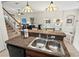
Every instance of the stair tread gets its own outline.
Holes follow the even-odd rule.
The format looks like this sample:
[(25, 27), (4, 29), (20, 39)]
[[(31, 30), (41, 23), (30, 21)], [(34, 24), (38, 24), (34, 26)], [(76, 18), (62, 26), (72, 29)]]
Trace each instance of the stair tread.
[(18, 33), (7, 23), (6, 22), (6, 26), (9, 39), (11, 39), (15, 37), (20, 35), (20, 33)]

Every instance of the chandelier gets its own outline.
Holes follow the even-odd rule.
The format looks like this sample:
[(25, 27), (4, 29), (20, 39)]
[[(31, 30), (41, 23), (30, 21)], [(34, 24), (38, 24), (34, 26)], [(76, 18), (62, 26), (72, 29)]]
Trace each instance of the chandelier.
[(23, 8), (23, 12), (26, 12), (24, 13), (28, 12), (32, 12), (32, 8), (31, 7), (28, 3), (27, 1), (27, 5)]
[(46, 10), (50, 12), (55, 11), (56, 11), (56, 7), (53, 3), (53, 1), (52, 0), (46, 9)]

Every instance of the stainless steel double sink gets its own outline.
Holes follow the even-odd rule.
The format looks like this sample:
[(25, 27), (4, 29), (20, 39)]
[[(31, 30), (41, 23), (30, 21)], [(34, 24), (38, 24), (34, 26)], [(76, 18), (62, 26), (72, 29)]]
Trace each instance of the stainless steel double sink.
[(64, 50), (61, 43), (53, 39), (48, 39), (36, 37), (28, 46), (29, 47), (33, 49), (34, 49), (38, 50), (36, 49), (43, 51), (51, 53), (57, 54), (61, 55), (59, 54), (64, 55), (65, 55)]

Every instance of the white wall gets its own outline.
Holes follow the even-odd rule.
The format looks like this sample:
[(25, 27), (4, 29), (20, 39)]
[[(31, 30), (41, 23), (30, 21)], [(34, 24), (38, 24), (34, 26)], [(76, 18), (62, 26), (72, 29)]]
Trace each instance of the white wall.
[(18, 15), (17, 12), (14, 17), (19, 21), (21, 21), (23, 17), (26, 18), (27, 21), (30, 22), (30, 17), (34, 17), (35, 15), (35, 13), (26, 13), (22, 15)]
[[(63, 20), (64, 18), (63, 25), (63, 30), (69, 32), (73, 32), (73, 27), (74, 29), (75, 22), (77, 19), (77, 11), (75, 10), (66, 10), (68, 11), (64, 11), (64, 15)], [(75, 19), (73, 19), (74, 23), (73, 25), (71, 24), (66, 23), (67, 19), (67, 18), (70, 14), (71, 15), (75, 16)]]
[(75, 29), (75, 35), (73, 44), (75, 48), (79, 51), (79, 9), (77, 12), (78, 17), (77, 18)]
[(73, 44), (75, 48), (79, 51), (79, 25), (78, 27), (79, 23), (79, 22), (77, 22), (76, 27), (76, 31)]
[[(57, 19), (61, 19), (63, 21), (62, 26), (62, 30), (65, 32), (73, 32), (74, 25), (69, 25), (66, 23), (67, 17), (67, 16), (72, 15), (76, 16), (75, 17), (74, 22), (77, 18), (77, 11), (75, 10), (68, 10), (64, 11), (58, 11), (50, 13), (46, 12), (38, 12), (33, 14), (33, 15), (35, 19), (34, 23), (35, 21), (35, 24), (44, 24), (45, 22), (46, 17), (47, 18), (51, 20), (51, 24), (53, 24), (53, 21)], [(31, 16), (32, 16), (32, 15), (31, 14)]]
[[(62, 12), (61, 11), (57, 12), (53, 12), (51, 13), (45, 12), (40, 12), (36, 14), (35, 19), (36, 22), (34, 23), (41, 24), (45, 23), (45, 19), (47, 19), (47, 18), (51, 20), (51, 23), (53, 23), (53, 20), (59, 18), (63, 17), (62, 16)], [(61, 14), (61, 15), (60, 16), (60, 14)]]
[[(50, 13), (45, 11), (35, 12), (30, 13), (26, 13), (26, 14), (20, 17), (21, 18), (22, 17), (26, 17), (26, 18), (30, 23), (30, 17), (34, 17), (34, 22), (36, 25), (40, 24), (44, 24), (45, 23), (45, 19), (50, 19), (51, 20), (51, 24), (48, 26), (52, 27), (50, 25), (54, 24), (54, 21), (57, 19), (61, 19), (63, 21), (62, 24), (62, 31), (70, 33), (68, 32), (74, 32), (74, 26), (76, 24), (74, 23), (74, 25), (69, 24), (65, 22), (67, 22), (67, 17), (70, 15), (76, 16), (75, 17), (74, 21), (73, 19), (74, 22), (77, 20), (77, 10), (66, 10), (64, 11), (60, 11), (50, 12)], [(18, 17), (17, 19), (19, 19)], [(20, 18), (20, 20), (21, 20), (21, 19)]]
[[(44, 11), (45, 12), (42, 11), (38, 12), (26, 13), (27, 14), (20, 17), (26, 17), (29, 22), (30, 22), (30, 17), (34, 17), (34, 23), (38, 25), (39, 24), (44, 24), (45, 23), (45, 19), (50, 19), (51, 21), (51, 26), (54, 22), (54, 20), (59, 19), (61, 19), (63, 21), (62, 26), (62, 31), (67, 32), (73, 32), (74, 30), (74, 25), (67, 24), (66, 21), (68, 16), (71, 15), (75, 16), (74, 23), (77, 19), (77, 10), (68, 10), (64, 11), (60, 11), (50, 12), (51, 13)], [(18, 19), (19, 19), (19, 18), (18, 17)]]
[(0, 29), (3, 30), (4, 41), (8, 40), (7, 32), (5, 22), (4, 16), (2, 8), (2, 5), (0, 1)]
[(0, 3), (0, 51), (4, 49), (5, 49), (5, 41), (8, 40), (7, 31), (6, 29), (4, 17), (2, 7), (1, 0)]

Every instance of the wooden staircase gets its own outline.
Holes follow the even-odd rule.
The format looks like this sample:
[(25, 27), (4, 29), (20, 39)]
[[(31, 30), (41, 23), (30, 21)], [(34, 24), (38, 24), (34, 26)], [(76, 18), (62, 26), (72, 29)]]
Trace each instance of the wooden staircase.
[[(18, 29), (18, 31), (15, 31), (13, 28), (10, 24), (12, 23), (10, 22), (9, 22), (6, 20), (5, 20), (7, 31), (9, 39), (11, 39), (15, 37), (20, 35), (19, 27)], [(14, 21), (19, 24), (19, 26), (21, 25), (20, 22), (18, 22), (16, 18), (11, 15), (13, 14), (11, 14), (4, 8), (2, 9), (5, 11), (6, 15), (7, 15), (11, 18), (8, 19), (12, 18), (13, 20)]]
[(11, 39), (20, 35), (20, 33), (15, 31), (6, 21), (6, 26), (9, 39)]

